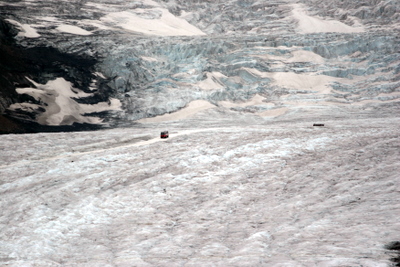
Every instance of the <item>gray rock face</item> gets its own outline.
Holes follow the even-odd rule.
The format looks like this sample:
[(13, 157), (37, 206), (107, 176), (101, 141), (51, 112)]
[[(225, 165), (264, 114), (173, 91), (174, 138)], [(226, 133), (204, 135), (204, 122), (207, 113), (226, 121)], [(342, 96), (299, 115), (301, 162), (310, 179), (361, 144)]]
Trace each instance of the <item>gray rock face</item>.
[[(1, 60), (1, 80), (0, 111), (25, 122), (38, 122), (43, 125), (102, 124), (112, 126), (132, 124), (137, 120), (175, 112), (195, 100), (205, 100), (221, 108), (221, 101), (240, 103), (250, 100), (256, 95), (263, 97), (263, 101), (277, 108), (290, 108), (293, 102), (352, 104), (367, 101), (381, 104), (385, 101), (398, 102), (400, 86), (400, 57), (399, 26), (399, 11), (395, 1), (380, 1), (348, 2), (304, 0), (300, 4), (293, 1), (140, 1), (133, 2), (116, 1), (47, 1), (35, 3), (2, 1), (1, 22), (2, 54), (7, 56)], [(47, 88), (57, 77), (69, 82), (71, 93), (57, 93), (60, 97), (52, 98), (56, 105), (44, 101), (43, 90), (59, 90)], [(252, 109), (231, 108), (231, 111), (245, 112)], [(25, 88), (39, 89), (40, 93), (33, 93)], [(58, 111), (49, 111), (49, 106), (57, 106)], [(67, 101), (73, 110), (63, 107)]]

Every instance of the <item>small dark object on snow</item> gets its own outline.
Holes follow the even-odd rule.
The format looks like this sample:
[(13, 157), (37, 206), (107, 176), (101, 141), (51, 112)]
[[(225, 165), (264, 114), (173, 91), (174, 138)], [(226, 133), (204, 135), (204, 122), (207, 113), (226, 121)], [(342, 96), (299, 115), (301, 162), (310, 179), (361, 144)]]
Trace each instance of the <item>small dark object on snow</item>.
[(318, 123), (314, 123), (313, 126), (324, 126), (324, 124)]
[(169, 136), (169, 135), (168, 131), (163, 131), (162, 133), (161, 131), (160, 137), (163, 138), (168, 138)]

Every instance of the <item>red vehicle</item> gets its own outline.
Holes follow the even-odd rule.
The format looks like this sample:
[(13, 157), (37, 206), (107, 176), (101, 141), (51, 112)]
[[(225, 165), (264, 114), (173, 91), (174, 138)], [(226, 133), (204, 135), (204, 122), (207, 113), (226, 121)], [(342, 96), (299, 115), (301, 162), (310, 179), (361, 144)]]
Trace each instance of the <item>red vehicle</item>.
[(168, 138), (169, 136), (169, 135), (168, 131), (162, 131), (160, 135), (161, 138)]

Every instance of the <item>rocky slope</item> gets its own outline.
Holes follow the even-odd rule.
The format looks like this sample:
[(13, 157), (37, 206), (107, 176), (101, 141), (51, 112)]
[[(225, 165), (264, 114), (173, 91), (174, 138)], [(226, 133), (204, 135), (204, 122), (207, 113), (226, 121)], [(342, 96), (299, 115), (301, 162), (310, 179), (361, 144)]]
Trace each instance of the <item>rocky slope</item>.
[[(400, 93), (400, 72), (399, 11), (395, 1), (366, 1), (354, 3), (332, 1), (324, 2), (308, 0), (300, 2), (286, 0), (270, 1), (154, 1), (146, 0), (133, 2), (117, 1), (49, 1), (34, 2), (26, 1), (1, 1), (1, 21), (1, 81), (0, 111), (11, 119), (25, 123), (38, 123), (43, 131), (58, 126), (77, 128), (92, 125), (112, 126), (129, 125), (142, 119), (175, 112), (187, 106), (193, 101), (204, 100), (218, 108), (239, 112), (248, 112), (261, 116), (267, 111), (296, 109), (305, 103), (310, 106), (337, 106), (350, 110), (368, 105), (380, 105), (397, 110)], [(259, 105), (248, 107), (233, 107), (226, 102), (242, 103), (252, 99), (261, 96)]]

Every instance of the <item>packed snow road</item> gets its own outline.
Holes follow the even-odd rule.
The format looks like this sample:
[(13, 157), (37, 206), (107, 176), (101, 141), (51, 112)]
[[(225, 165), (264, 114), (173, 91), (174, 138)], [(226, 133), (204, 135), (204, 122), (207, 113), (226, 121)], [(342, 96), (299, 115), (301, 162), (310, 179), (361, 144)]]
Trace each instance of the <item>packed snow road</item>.
[(326, 266), (388, 266), (390, 256), (383, 246), (400, 238), (400, 224), (398, 219), (400, 212), (400, 182), (399, 177), (400, 163), (399, 118), (380, 119), (348, 119), (327, 121), (324, 127), (316, 127), (304, 122), (230, 126), (224, 127), (170, 129), (170, 139), (159, 139), (159, 130), (148, 127), (69, 133), (45, 133), (25, 135), (3, 135), (0, 139), (0, 206), (0, 264), (7, 266), (35, 265), (42, 266)]

